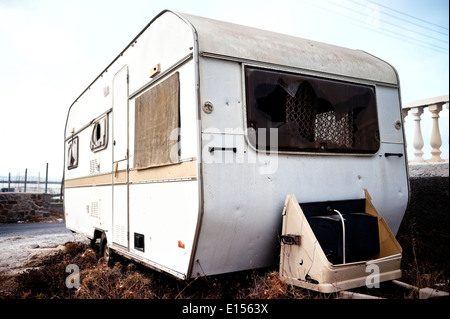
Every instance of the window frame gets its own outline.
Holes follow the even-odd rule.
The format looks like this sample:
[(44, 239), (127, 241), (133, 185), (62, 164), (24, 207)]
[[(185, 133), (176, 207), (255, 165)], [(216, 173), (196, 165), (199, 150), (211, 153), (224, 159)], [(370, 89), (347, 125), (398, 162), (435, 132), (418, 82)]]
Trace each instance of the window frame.
[[(78, 167), (79, 159), (79, 137), (77, 136), (73, 136), (68, 140), (67, 145), (67, 169), (69, 170), (74, 169)], [(76, 142), (76, 156), (74, 164), (71, 165), (70, 162), (71, 159), (69, 151), (72, 146), (73, 148), (74, 142), (75, 140)]]
[[(301, 70), (293, 68), (263, 64), (245, 63), (241, 63), (241, 70), (242, 95), (243, 103), (243, 120), (245, 128), (245, 138), (249, 148), (257, 152), (283, 154), (299, 154), (319, 156), (354, 156), (371, 157), (376, 155), (379, 151), (381, 146), (380, 131), (380, 127), (377, 98), (377, 85), (369, 80), (350, 78), (341, 75), (327, 74), (310, 70)], [(341, 152), (342, 151), (326, 151), (316, 150), (316, 151), (297, 149), (298, 150), (283, 150), (271, 148), (270, 145), (264, 144), (265, 148), (259, 148), (256, 144), (257, 135), (254, 128), (249, 125), (248, 117), (249, 109), (247, 93), (248, 93), (247, 78), (246, 69), (255, 69), (263, 71), (284, 73), (293, 76), (307, 77), (309, 78), (353, 85), (365, 86), (373, 89), (373, 97), (374, 109), (376, 116), (376, 125), (377, 127), (375, 139), (377, 142), (376, 150), (369, 152), (362, 152), (357, 150)], [(266, 139), (268, 142), (269, 138), (267, 135)]]
[(140, 170), (155, 167), (176, 164), (180, 163), (180, 153), (179, 148), (177, 153), (172, 153), (173, 147), (179, 143), (179, 139), (171, 139), (172, 130), (180, 130), (181, 126), (181, 87), (180, 83), (181, 77), (180, 72), (176, 71), (159, 80), (141, 94), (135, 98), (135, 106), (134, 149), (133, 168)]
[[(92, 124), (92, 128), (90, 140), (90, 147), (92, 152), (97, 152), (106, 149), (108, 145), (109, 135), (108, 114), (106, 114), (95, 120)], [(98, 128), (100, 125), (100, 138), (95, 138), (98, 134)], [(103, 124), (103, 129), (102, 127)]]

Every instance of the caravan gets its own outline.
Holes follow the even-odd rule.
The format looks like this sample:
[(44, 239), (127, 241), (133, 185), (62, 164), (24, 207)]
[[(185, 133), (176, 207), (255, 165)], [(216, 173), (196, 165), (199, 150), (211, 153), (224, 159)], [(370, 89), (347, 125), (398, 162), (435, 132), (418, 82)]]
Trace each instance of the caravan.
[(367, 53), (266, 31), (165, 10), (156, 16), (132, 42), (119, 54), (72, 104), (67, 115), (64, 140), (65, 146), (64, 197), (66, 227), (101, 242), (102, 251), (106, 254), (114, 252), (181, 279), (185, 279), (276, 265), (280, 257), (282, 218), (287, 195), (291, 194), (301, 203), (360, 200), (370, 193), (372, 203), (392, 233), (396, 235), (408, 202), (409, 188), (398, 75), (391, 65)]

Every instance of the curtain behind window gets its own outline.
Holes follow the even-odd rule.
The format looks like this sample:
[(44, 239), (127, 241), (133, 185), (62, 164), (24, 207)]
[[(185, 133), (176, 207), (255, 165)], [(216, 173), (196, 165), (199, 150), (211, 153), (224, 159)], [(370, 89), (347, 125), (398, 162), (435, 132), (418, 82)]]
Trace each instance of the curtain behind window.
[(172, 131), (179, 128), (179, 73), (177, 72), (161, 83), (150, 89), (136, 99), (135, 108), (135, 135), (134, 168), (141, 169), (157, 166), (161, 166), (178, 162), (178, 156), (174, 156), (170, 154), (172, 148), (177, 144), (177, 140), (170, 139), (170, 135)]

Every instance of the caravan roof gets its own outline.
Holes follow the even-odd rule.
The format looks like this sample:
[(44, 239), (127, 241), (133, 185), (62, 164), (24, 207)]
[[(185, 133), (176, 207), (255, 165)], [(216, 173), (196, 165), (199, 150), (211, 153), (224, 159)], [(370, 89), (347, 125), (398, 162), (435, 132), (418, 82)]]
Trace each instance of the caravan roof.
[(286, 66), (360, 79), (364, 79), (394, 85), (399, 85), (396, 71), (390, 64), (363, 51), (350, 49), (273, 32), (253, 28), (191, 15), (176, 13), (191, 24), (198, 37), (199, 53), (206, 56), (210, 55), (242, 59), (252, 61), (264, 62), (282, 66)]
[(151, 20), (146, 26), (105, 69), (93, 82), (93, 83), (120, 57), (129, 49), (150, 26), (156, 20), (164, 14), (174, 14), (191, 26), (194, 38), (197, 42), (199, 55), (226, 59), (239, 60), (249, 63), (256, 62), (295, 68), (301, 70), (323, 74), (331, 74), (344, 77), (377, 82), (381, 84), (399, 86), (398, 74), (395, 69), (388, 63), (364, 51), (351, 49), (283, 34), (231, 23), (168, 10), (164, 10)]

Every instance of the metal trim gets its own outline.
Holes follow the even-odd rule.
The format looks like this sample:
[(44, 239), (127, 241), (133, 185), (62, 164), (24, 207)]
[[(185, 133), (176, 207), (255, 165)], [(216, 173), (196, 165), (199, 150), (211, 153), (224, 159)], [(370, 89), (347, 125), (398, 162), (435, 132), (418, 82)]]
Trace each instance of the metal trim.
[[(247, 127), (245, 130), (244, 138), (249, 148), (257, 153), (267, 153), (275, 155), (286, 155), (309, 156), (326, 156), (367, 157), (373, 157), (377, 156), (381, 148), (383, 141), (380, 140), (379, 149), (374, 153), (367, 154), (365, 153), (328, 153), (293, 151), (287, 151), (269, 150), (269, 151), (257, 149), (251, 142), (248, 137)], [(280, 68), (280, 69), (268, 66), (264, 63), (256, 64), (244, 64), (244, 62), (241, 66), (241, 72), (242, 94), (243, 94), (242, 101), (242, 108), (244, 124), (244, 127), (246, 127), (247, 119), (247, 107), (245, 77), (245, 66), (254, 67), (277, 71), (288, 72), (292, 73), (294, 68)], [(369, 84), (369, 82), (359, 82), (357, 83), (374, 86), (375, 92), (376, 92), (376, 85), (372, 84)], [(343, 80), (338, 77), (327, 77), (327, 79), (336, 80)], [(317, 74), (306, 72), (305, 75), (312, 76), (318, 76)], [(296, 74), (302, 69), (297, 69)], [(378, 111), (378, 104), (377, 106), (377, 113)], [(302, 73), (298, 73), (301, 75)]]
[(241, 63), (246, 66), (250, 66), (285, 72), (291, 72), (298, 73), (306, 75), (314, 76), (318, 76), (324, 78), (344, 81), (348, 81), (354, 83), (358, 83), (368, 85), (381, 85), (396, 88), (400, 86), (391, 83), (379, 81), (368, 80), (360, 78), (330, 73), (309, 69), (300, 68), (291, 66), (276, 64), (254, 60), (241, 58), (230, 56), (223, 55), (207, 52), (201, 52), (200, 55), (201, 57), (210, 58), (234, 62)]
[(110, 244), (109, 248), (115, 251), (115, 252), (128, 258), (160, 272), (165, 272), (170, 274), (180, 279), (184, 280), (187, 278), (186, 274), (182, 273), (179, 272), (155, 262), (137, 255), (130, 251), (126, 251), (126, 247), (121, 246), (116, 243), (111, 243), (113, 244)]
[(65, 138), (64, 142), (66, 142), (72, 138), (79, 134), (84, 130), (86, 129), (94, 123), (98, 121), (103, 117), (108, 115), (108, 114), (112, 112), (112, 108), (109, 108), (108, 110), (104, 112), (100, 115), (96, 117), (87, 124), (86, 124), (81, 128), (70, 135), (69, 137)]

